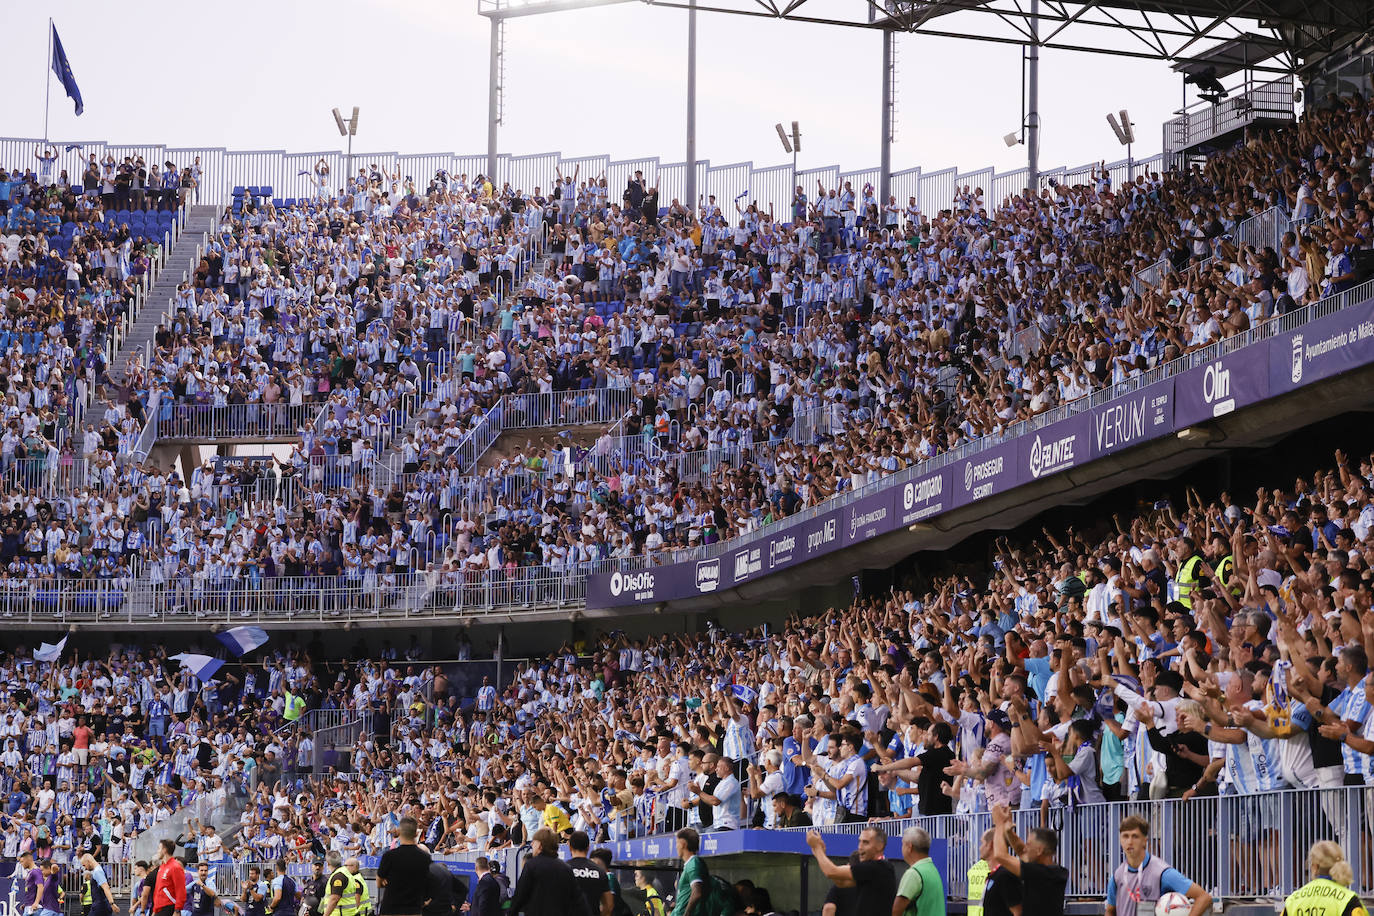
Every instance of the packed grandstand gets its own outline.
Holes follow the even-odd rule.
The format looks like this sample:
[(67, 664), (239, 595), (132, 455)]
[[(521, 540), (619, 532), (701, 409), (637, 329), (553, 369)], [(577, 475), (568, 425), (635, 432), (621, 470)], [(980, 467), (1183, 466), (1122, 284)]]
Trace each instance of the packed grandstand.
[[(1353, 288), (1353, 254), (1370, 248), (1374, 105), (1355, 95), (1179, 169), (1051, 187), (994, 201), (972, 186), (929, 214), (852, 186), (797, 188), (790, 213), (659, 204), (656, 187), (557, 173), (550, 194), (441, 173), (426, 185), (366, 167), (302, 200), (237, 193), (147, 348), (122, 367), (109, 366), (110, 337), (196, 187), (192, 167), (92, 160), (82, 177), (1, 171), (4, 433), (0, 438), (4, 614), (25, 614), (60, 589), (155, 590), (151, 616), (293, 613), (280, 588), (338, 590), (340, 608), (384, 610), (413, 589), (449, 608), (476, 582), (505, 604), (538, 602), (537, 588), (625, 560), (656, 563), (747, 533), (957, 447)], [(1004, 804), (1028, 822), (1079, 823), (1085, 844), (1105, 840), (1080, 822), (1105, 800), (1214, 798), (1196, 822), (1235, 817), (1234, 874), (1196, 875), (1242, 896), (1271, 896), (1293, 868), (1276, 835), (1281, 820), (1345, 840), (1367, 831), (1373, 811), (1339, 787), (1374, 784), (1371, 581), (1374, 457), (1340, 452), (1320, 467), (1273, 466), (1257, 494), (1191, 492), (1185, 505), (1147, 499), (1135, 515), (997, 545), (979, 566), (768, 627), (631, 637), (610, 629), (462, 685), (420, 650), (339, 659), (302, 639), (203, 681), (148, 637), (42, 662), (21, 645), (0, 663), (3, 856), (132, 862), (139, 839), (173, 830), (188, 852), (236, 874), (231, 863), (380, 855), (408, 815), (436, 855), (519, 849), (543, 826), (612, 843), (679, 829), (785, 828), (955, 814), (974, 824)], [(147, 423), (172, 440), (219, 431), (291, 442), (272, 463), (202, 464), (186, 475), (137, 453)], [(501, 462), (480, 467), (472, 438), (498, 409), (539, 433)], [(1243, 221), (1279, 212), (1288, 228), (1271, 247), (1237, 243)], [(1070, 890), (1100, 894), (1105, 875), (1070, 871)], [(346, 723), (347, 742), (319, 745), (325, 723)], [(1331, 790), (1311, 804), (1279, 790)], [(596, 428), (586, 445), (570, 444), (577, 425)]]
[[(618, 201), (599, 180), (559, 174), (554, 195), (494, 186), (480, 177), (437, 175), (428, 187), (365, 168), (335, 189), (324, 174), (316, 197), (289, 201), (239, 192), (149, 345), (112, 376), (101, 342), (143, 255), (121, 208), (160, 202), (121, 188), (149, 180), (142, 162), (105, 160), (102, 180), (80, 193), (15, 170), (5, 238), (9, 427), (0, 448), (12, 525), (0, 540), (7, 596), (25, 600), (70, 585), (146, 583), (158, 596), (149, 613), (250, 612), (234, 595), (295, 581), (368, 592), (379, 611), (413, 586), (438, 603), (471, 583), (528, 590), (636, 557), (658, 561), (753, 530), (970, 441), (1003, 435), (1009, 427), (1355, 285), (1351, 253), (1367, 246), (1370, 106), (1356, 97), (1180, 170), (1145, 173), (1116, 188), (1105, 170), (1087, 182), (989, 202), (982, 188), (964, 187), (935, 214), (875, 200), (872, 188), (797, 189), (791, 214), (654, 206), (653, 190), (633, 180)], [(294, 436), (290, 455), (263, 463), (203, 464), (187, 474), (129, 458), (147, 421), (163, 438)], [(475, 445), (496, 412), (543, 433), (499, 462), (479, 467)], [(1270, 246), (1240, 244), (1234, 232), (1248, 218), (1277, 214), (1289, 228)], [(569, 427), (601, 421), (596, 441), (569, 447)]]

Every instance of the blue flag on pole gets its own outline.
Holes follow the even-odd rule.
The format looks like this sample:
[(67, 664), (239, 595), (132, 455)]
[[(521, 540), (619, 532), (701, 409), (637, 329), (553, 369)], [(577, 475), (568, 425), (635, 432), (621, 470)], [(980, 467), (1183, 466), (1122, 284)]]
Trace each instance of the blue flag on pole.
[(82, 97), (55, 26), (51, 23), (52, 37), (52, 57), (51, 66), (53, 71), (58, 77), (63, 86), (68, 97), (72, 98), (75, 104), (75, 114), (79, 116), (84, 112), (84, 106)]
[(269, 638), (267, 633), (263, 628), (251, 626), (238, 626), (216, 634), (216, 638), (236, 657), (240, 657), (267, 643)]

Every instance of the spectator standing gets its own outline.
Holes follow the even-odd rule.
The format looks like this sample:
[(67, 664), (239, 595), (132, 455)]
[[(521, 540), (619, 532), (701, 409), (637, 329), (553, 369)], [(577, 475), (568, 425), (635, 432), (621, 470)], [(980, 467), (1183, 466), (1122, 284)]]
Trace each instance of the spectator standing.
[(533, 833), (530, 857), (522, 869), (509, 908), (510, 913), (523, 913), (527, 916), (594, 916), (587, 910), (585, 897), (581, 893), (571, 868), (558, 857), (558, 840), (549, 828), (541, 828)]
[(398, 824), (398, 846), (384, 852), (378, 866), (377, 875), (379, 887), (384, 888), (379, 905), (380, 916), (420, 916), (426, 897), (431, 859), (430, 854), (419, 847), (417, 840), (417, 821), (411, 817), (402, 817)]
[(824, 875), (839, 887), (857, 887), (858, 895), (853, 916), (892, 916), (894, 903), (897, 893), (897, 882), (890, 862), (884, 858), (887, 835), (879, 826), (869, 826), (861, 832), (858, 844), (858, 860), (848, 865), (835, 865), (826, 854), (825, 841), (819, 831), (813, 830), (807, 832), (807, 841)]
[[(892, 911), (893, 916), (944, 916), (946, 909), (945, 891), (938, 871), (930, 856), (931, 838), (926, 831), (918, 827), (912, 827), (903, 832), (902, 839), (902, 851), (904, 860), (908, 866), (899, 883)], [(971, 886), (970, 899), (973, 892)]]
[(1058, 836), (1054, 831), (1044, 827), (1034, 828), (1024, 842), (1016, 835), (1009, 809), (999, 805), (993, 809), (994, 829), (994, 862), (1020, 878), (1022, 887), (1022, 916), (1063, 916), (1065, 894), (1068, 876), (1067, 870), (1055, 861), (1058, 848)]

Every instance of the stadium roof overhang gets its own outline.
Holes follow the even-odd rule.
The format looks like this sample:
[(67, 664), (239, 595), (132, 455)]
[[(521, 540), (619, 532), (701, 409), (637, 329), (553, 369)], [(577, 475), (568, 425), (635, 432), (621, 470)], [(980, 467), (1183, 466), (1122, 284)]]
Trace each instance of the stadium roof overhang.
[[(1066, 0), (695, 0), (637, 0), (651, 6), (702, 11), (853, 28), (886, 30), (997, 43), (1024, 45), (1167, 61), (1176, 64), (1205, 66), (1210, 54), (1222, 54), (1217, 71), (1294, 72), (1307, 55), (1328, 53), (1374, 30), (1374, 4), (1367, 0), (1094, 0), (1085, 3)], [(479, 0), (479, 11), (493, 20), (628, 2), (633, 0)]]

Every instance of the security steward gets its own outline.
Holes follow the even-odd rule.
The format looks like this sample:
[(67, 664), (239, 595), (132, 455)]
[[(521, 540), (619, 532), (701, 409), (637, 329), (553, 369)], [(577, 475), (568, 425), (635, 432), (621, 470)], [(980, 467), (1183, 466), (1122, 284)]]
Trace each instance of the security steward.
[(983, 900), (988, 880), (992, 870), (989, 862), (992, 844), (992, 830), (988, 829), (980, 841), (979, 858), (967, 870), (967, 916), (984, 916)]
[(1284, 916), (1368, 916), (1357, 893), (1349, 888), (1354, 879), (1353, 870), (1339, 845), (1331, 841), (1320, 841), (1311, 848), (1308, 858), (1311, 880), (1285, 898)]
[(327, 855), (327, 862), (331, 868), (326, 890), (326, 895), (320, 903), (321, 916), (361, 916), (370, 910), (369, 893), (366, 882), (360, 875), (360, 861), (356, 858), (350, 858), (345, 862), (341, 862), (341, 855), (334, 849)]
[(1192, 538), (1186, 536), (1180, 539), (1176, 549), (1177, 567), (1175, 578), (1177, 589), (1177, 600), (1191, 611), (1193, 594), (1202, 584), (1200, 570), (1204, 560)]
[(1234, 597), (1240, 597), (1243, 592), (1243, 588), (1236, 574), (1236, 565), (1229, 538), (1220, 533), (1212, 534), (1209, 544), (1211, 549), (1210, 564), (1214, 571), (1213, 588), (1226, 588)]

